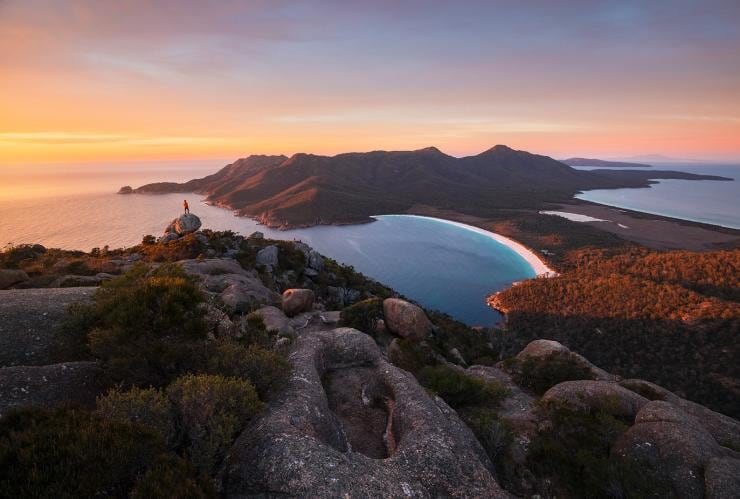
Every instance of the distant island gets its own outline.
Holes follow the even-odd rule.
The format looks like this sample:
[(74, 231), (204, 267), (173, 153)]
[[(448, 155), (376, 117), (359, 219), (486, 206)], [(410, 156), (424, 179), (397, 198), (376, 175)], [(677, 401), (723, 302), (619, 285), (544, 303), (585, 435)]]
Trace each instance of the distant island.
[(649, 168), (653, 166), (649, 164), (603, 160), (599, 159), (589, 158), (574, 157), (566, 159), (560, 161), (570, 166), (594, 167), (615, 168)]
[(655, 179), (730, 180), (723, 177), (671, 171), (624, 171), (620, 170), (580, 171), (549, 157), (498, 145), (477, 155), (459, 158), (448, 155), (433, 147), (410, 151), (378, 151), (327, 156), (299, 153), (290, 157), (255, 155), (240, 159), (212, 175), (182, 183), (165, 182), (149, 184), (133, 189), (133, 193), (150, 194), (193, 192), (205, 195), (209, 203), (234, 210), (240, 215), (254, 218), (271, 227), (286, 228), (306, 227), (322, 224), (346, 224), (370, 222), (372, 215), (403, 213), (415, 206), (427, 206), (443, 210), (452, 210), (474, 216), (489, 216), (501, 209), (537, 209), (549, 204), (572, 201), (574, 195), (583, 190), (650, 186)]

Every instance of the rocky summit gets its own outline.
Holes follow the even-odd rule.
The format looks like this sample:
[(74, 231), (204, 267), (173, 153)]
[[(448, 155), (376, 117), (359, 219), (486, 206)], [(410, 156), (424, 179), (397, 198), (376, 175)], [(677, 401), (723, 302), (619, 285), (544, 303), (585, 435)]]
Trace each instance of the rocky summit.
[[(377, 498), (630, 497), (728, 498), (740, 496), (740, 422), (642, 379), (620, 379), (557, 341), (538, 338), (510, 356), (497, 346), (502, 331), (469, 327), (400, 297), (396, 292), (323, 256), (301, 242), (269, 241), (261, 233), (246, 237), (202, 229), (195, 214), (175, 218), (160, 241), (148, 237), (140, 246), (90, 255), (23, 248), (22, 268), (2, 269), (16, 288), (0, 291), (0, 416), (13, 417), (14, 432), (25, 432), (18, 451), (0, 446), (21, 461), (35, 455), (57, 426), (32, 423), (40, 418), (66, 425), (73, 441), (88, 442), (73, 452), (89, 461), (64, 461), (74, 474), (88, 468), (91, 454), (98, 460), (115, 453), (126, 495), (146, 487), (190, 486), (195, 497), (259, 498), (308, 497)], [(97, 432), (120, 431), (126, 446), (138, 446), (131, 456), (110, 432), (99, 455), (84, 433), (75, 433), (81, 417), (91, 425), (106, 423)], [(141, 462), (163, 475), (134, 471)], [(25, 473), (26, 465), (13, 469), (14, 477)], [(169, 456), (156, 463), (146, 456)]]

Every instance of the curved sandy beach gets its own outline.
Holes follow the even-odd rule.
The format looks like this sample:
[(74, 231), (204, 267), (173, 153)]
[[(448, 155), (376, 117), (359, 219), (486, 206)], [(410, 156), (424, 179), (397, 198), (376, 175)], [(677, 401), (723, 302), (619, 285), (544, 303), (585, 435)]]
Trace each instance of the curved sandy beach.
[(514, 240), (496, 233), (474, 226), (441, 218), (422, 215), (403, 214), (397, 215), (381, 215), (384, 216), (402, 216), (429, 219), (452, 225), (484, 235), (506, 246), (514, 251), (526, 261), (533, 269), (538, 277), (542, 276), (549, 277), (557, 275), (557, 273), (549, 267), (546, 264), (535, 252), (518, 242)]

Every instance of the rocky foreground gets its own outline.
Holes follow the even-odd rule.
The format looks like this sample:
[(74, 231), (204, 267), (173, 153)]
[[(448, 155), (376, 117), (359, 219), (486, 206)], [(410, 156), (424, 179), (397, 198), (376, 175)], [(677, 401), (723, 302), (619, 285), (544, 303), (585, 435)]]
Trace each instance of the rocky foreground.
[[(201, 256), (176, 261), (195, 280), (205, 296), (206, 318), (211, 339), (238, 338), (248, 333), (248, 322), (258, 316), (270, 333), (270, 348), (287, 356), (293, 371), (286, 384), (270, 396), (264, 409), (239, 433), (213, 475), (216, 492), (223, 497), (554, 497), (583, 497), (587, 493), (573, 481), (594, 482), (613, 497), (645, 496), (727, 498), (740, 496), (740, 423), (643, 380), (617, 378), (556, 341), (536, 340), (511, 359), (483, 358), (473, 345), (486, 345), (488, 332), (466, 330), (467, 346), (449, 339), (450, 325), (398, 296), (379, 296), (378, 288), (339, 279), (340, 268), (304, 244), (268, 242), (258, 232), (247, 238), (228, 234), (216, 238), (199, 230), (201, 222), (190, 219), (173, 222), (163, 239), (150, 245), (160, 250), (193, 241), (203, 250)], [(109, 386), (101, 359), (79, 359), (64, 347), (65, 308), (73, 301), (89, 302), (95, 296), (89, 287), (0, 290), (0, 415), (22, 406), (51, 407), (70, 402), (91, 408)], [(144, 252), (114, 257), (111, 279), (149, 256)], [(575, 462), (583, 468), (572, 477), (570, 455), (593, 452), (593, 439), (604, 440), (597, 460)], [(614, 431), (613, 439), (601, 433), (606, 427)], [(7, 286), (22, 285), (23, 279)], [(464, 394), (459, 385), (470, 387)]]

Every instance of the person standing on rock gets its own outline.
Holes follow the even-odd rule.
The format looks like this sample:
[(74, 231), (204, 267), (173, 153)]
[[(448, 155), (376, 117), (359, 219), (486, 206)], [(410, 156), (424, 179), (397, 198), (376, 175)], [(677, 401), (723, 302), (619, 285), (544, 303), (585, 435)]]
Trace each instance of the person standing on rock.
[(184, 210), (185, 214), (190, 214), (189, 205), (187, 201), (188, 200), (184, 200), (183, 202)]

